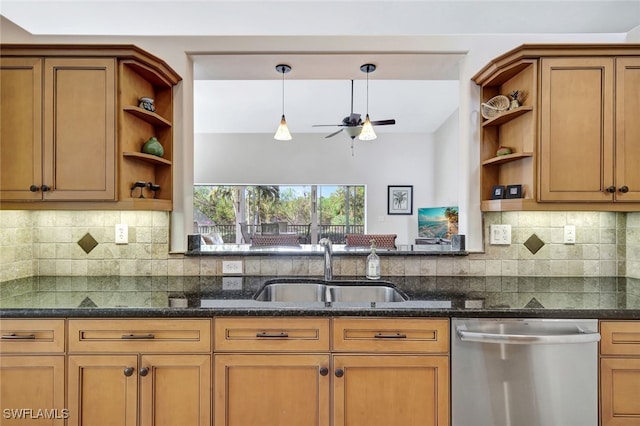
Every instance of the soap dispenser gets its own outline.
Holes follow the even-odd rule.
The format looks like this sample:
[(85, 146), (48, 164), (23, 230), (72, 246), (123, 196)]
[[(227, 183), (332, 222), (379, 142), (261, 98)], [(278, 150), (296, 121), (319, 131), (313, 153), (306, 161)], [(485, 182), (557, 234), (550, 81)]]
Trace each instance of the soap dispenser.
[(371, 240), (371, 252), (368, 256), (366, 262), (366, 279), (380, 279), (381, 275), (380, 274), (380, 258), (376, 253), (376, 249), (375, 240)]

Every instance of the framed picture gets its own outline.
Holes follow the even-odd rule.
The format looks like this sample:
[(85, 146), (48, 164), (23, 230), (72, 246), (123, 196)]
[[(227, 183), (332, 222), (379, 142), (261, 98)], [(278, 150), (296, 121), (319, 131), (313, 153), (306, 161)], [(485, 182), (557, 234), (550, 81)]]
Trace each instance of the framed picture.
[(509, 199), (512, 198), (522, 198), (522, 185), (518, 184), (516, 185), (508, 185), (506, 189), (506, 193), (505, 198)]
[(388, 188), (388, 215), (413, 215), (413, 186), (390, 186)]
[(492, 193), (491, 198), (494, 199), (501, 199), (505, 198), (505, 186), (501, 185), (496, 185), (492, 187)]
[(442, 207), (418, 208), (418, 237), (437, 241), (440, 239), (451, 239), (453, 235), (458, 235), (459, 210), (458, 206), (448, 206)]

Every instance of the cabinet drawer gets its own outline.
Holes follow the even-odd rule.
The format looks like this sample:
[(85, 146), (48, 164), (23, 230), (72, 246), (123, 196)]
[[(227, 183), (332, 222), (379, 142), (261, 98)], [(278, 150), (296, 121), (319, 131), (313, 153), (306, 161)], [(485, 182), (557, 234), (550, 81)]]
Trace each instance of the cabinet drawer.
[(91, 352), (110, 353), (134, 352), (157, 353), (190, 352), (194, 353), (211, 352), (211, 327), (209, 319), (126, 319), (107, 320), (97, 319), (95, 320), (69, 320), (69, 352)]
[(215, 341), (214, 348), (215, 352), (224, 351), (253, 351), (257, 352), (272, 351), (321, 351), (325, 352), (329, 351), (329, 318), (216, 318), (215, 323)]
[(640, 355), (640, 321), (600, 321), (600, 331), (601, 335), (600, 350), (601, 355)]
[(333, 350), (347, 352), (376, 352), (393, 353), (397, 352), (420, 353), (449, 353), (449, 321), (445, 319), (422, 319), (404, 318), (400, 319), (364, 318), (333, 318)]
[(64, 338), (64, 319), (46, 319), (42, 320), (22, 319), (5, 319), (0, 321), (0, 353), (60, 353), (64, 352), (65, 339)]

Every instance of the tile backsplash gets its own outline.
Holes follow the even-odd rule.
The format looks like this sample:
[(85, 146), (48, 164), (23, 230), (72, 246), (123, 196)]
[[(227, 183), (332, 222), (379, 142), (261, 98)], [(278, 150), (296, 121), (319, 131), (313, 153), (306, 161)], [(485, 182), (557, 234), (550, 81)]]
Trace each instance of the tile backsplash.
[[(169, 254), (169, 213), (138, 211), (17, 211), (1, 210), (0, 215), (0, 282), (31, 276), (73, 275), (78, 276), (168, 276), (221, 275), (221, 257), (186, 257), (180, 254)], [(393, 276), (438, 275), (511, 276), (625, 276), (640, 278), (640, 213), (588, 212), (493, 212), (484, 214), (485, 251), (462, 257), (395, 256), (382, 258), (382, 274)], [(264, 257), (245, 257), (245, 273), (256, 275), (317, 275), (322, 273), (322, 260), (318, 256)], [(364, 257), (335, 256), (334, 265), (336, 275), (364, 275)], [(507, 224), (512, 226), (512, 244), (507, 246), (489, 245), (489, 230), (491, 224)], [(115, 226), (120, 222), (129, 226), (129, 245), (115, 244)], [(563, 225), (576, 225), (576, 244), (563, 244)], [(534, 254), (523, 244), (535, 234), (544, 245)], [(77, 243), (88, 234), (98, 243), (88, 253)]]

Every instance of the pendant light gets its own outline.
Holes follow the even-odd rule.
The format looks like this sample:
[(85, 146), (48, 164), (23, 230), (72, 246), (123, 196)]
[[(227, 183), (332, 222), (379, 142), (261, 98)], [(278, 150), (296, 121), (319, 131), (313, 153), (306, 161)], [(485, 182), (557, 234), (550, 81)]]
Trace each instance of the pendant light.
[(282, 74), (282, 115), (280, 123), (274, 136), (274, 139), (279, 140), (291, 140), (292, 138), (291, 134), (287, 126), (284, 111), (284, 74), (285, 74), (291, 71), (291, 66), (284, 64), (280, 64), (276, 66), (276, 70)]
[(368, 114), (369, 98), (368, 87), (369, 73), (375, 71), (376, 67), (374, 64), (365, 64), (360, 67), (361, 71), (367, 74), (366, 86), (367, 92), (367, 110), (366, 117), (361, 130), (359, 137), (360, 140), (373, 140), (377, 138), (377, 136), (375, 133)]

